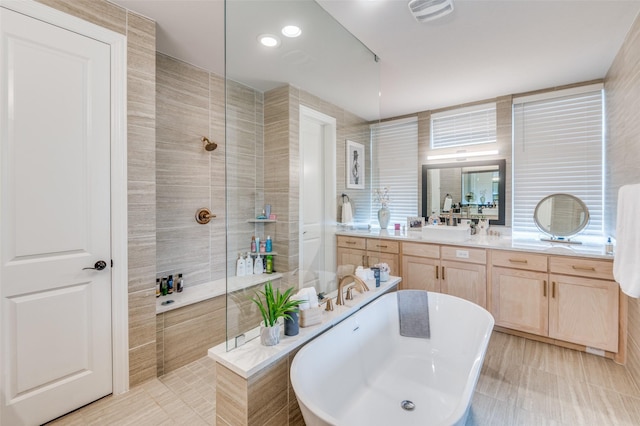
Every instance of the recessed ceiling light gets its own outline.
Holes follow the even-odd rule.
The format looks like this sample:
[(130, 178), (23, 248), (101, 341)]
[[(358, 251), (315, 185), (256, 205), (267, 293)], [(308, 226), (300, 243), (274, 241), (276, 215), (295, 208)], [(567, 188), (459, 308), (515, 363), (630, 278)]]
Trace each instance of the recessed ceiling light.
[(302, 31), (301, 30), (298, 26), (292, 25), (288, 25), (282, 28), (282, 34), (287, 37), (294, 38), (300, 36)]
[(281, 43), (280, 39), (276, 36), (269, 34), (263, 34), (259, 36), (258, 37), (258, 41), (263, 45), (267, 47), (278, 47)]

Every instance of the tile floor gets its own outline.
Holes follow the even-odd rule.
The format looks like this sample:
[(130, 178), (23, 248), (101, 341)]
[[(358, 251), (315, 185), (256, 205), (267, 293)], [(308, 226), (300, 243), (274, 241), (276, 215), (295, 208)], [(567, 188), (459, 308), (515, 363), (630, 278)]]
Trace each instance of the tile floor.
[[(599, 357), (500, 333), (494, 331), (473, 400), (467, 426), (528, 425), (534, 426), (551, 425), (621, 425), (640, 425), (640, 388), (624, 367)], [(215, 423), (215, 366), (213, 361), (206, 357), (159, 378), (136, 387), (126, 394), (102, 399), (55, 421), (50, 425), (137, 425), (211, 425)]]

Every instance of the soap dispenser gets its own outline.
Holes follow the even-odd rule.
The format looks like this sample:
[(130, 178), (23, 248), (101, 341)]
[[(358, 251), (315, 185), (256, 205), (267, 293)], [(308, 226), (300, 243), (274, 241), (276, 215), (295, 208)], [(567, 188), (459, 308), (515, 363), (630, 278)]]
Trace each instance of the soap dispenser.
[(263, 262), (261, 257), (258, 253), (258, 255), (255, 261), (254, 268), (254, 273), (255, 275), (259, 275), (263, 273), (264, 271)]
[(247, 255), (245, 261), (245, 275), (252, 275), (253, 273), (253, 266), (254, 268), (253, 262), (253, 258), (252, 258), (250, 253), (247, 253)]
[(245, 260), (241, 253), (239, 253), (236, 265), (236, 276), (240, 277), (245, 275), (245, 271), (246, 267), (245, 264)]

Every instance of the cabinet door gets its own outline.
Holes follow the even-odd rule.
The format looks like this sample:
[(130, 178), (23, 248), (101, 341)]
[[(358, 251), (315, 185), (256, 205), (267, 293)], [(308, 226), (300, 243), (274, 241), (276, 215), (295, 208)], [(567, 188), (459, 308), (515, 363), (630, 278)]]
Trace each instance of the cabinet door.
[(439, 260), (420, 257), (408, 256), (404, 255), (402, 262), (402, 279), (401, 287), (404, 289), (418, 289), (437, 292), (441, 292), (439, 273)]
[(538, 335), (548, 336), (548, 318), (549, 300), (547, 274), (540, 272), (492, 267), (492, 305), (491, 309), (497, 325)]
[(558, 339), (614, 352), (618, 352), (618, 323), (619, 293), (618, 286), (615, 282), (602, 280), (551, 274), (549, 278), (551, 282), (551, 294), (549, 310), (549, 336)]
[(337, 266), (344, 265), (365, 266), (366, 262), (366, 251), (362, 250), (343, 248), (338, 246), (337, 251)]
[(364, 266), (370, 267), (378, 263), (387, 263), (390, 269), (390, 275), (395, 276), (399, 276), (401, 272), (399, 262), (399, 256), (396, 254), (391, 254), (379, 252), (374, 252), (368, 251), (367, 254), (366, 265)]
[(461, 262), (441, 261), (441, 292), (452, 295), (468, 300), (481, 306), (486, 308), (486, 266)]

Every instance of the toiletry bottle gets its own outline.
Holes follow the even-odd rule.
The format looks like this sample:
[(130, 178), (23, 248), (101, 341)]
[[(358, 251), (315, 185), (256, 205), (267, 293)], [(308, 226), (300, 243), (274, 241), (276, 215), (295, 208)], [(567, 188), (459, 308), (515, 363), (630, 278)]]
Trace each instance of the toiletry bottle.
[(161, 294), (161, 287), (160, 278), (157, 278), (156, 281), (156, 297), (159, 297)]
[(250, 253), (247, 253), (247, 256), (245, 260), (245, 275), (252, 275), (254, 272), (254, 266), (253, 259)]
[(255, 236), (252, 236), (250, 250), (253, 253), (257, 251), (256, 240)]
[(255, 246), (254, 250), (252, 250), (254, 253), (258, 253), (260, 248), (260, 239), (261, 238), (257, 237), (255, 239)]
[(169, 275), (167, 283), (168, 293), (168, 294), (172, 294), (174, 291), (174, 286), (173, 275)]
[(176, 287), (177, 292), (180, 293), (183, 291), (184, 287), (183, 275), (181, 272), (179, 275), (178, 273), (178, 278), (177, 282)]
[(267, 274), (271, 274), (273, 271), (273, 256), (271, 255), (267, 255), (266, 258), (266, 272)]
[(259, 254), (258, 255), (255, 261), (254, 268), (254, 273), (255, 275), (259, 275), (263, 273), (264, 270), (263, 263), (262, 259)]
[(266, 243), (266, 248), (265, 246), (266, 252), (272, 252), (272, 241), (270, 236), (267, 236)]
[(245, 260), (241, 253), (239, 253), (236, 265), (236, 276), (240, 277), (245, 275), (245, 271), (246, 267), (245, 264)]
[(260, 247), (259, 252), (261, 253), (265, 253), (266, 251), (266, 244), (263, 240), (260, 244)]
[(608, 239), (605, 247), (606, 249), (606, 254), (611, 255), (614, 253), (613, 243), (612, 242), (611, 237), (608, 237)]
[(165, 277), (163, 277), (161, 281), (161, 295), (166, 296), (168, 293), (168, 289), (167, 278)]

